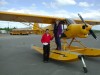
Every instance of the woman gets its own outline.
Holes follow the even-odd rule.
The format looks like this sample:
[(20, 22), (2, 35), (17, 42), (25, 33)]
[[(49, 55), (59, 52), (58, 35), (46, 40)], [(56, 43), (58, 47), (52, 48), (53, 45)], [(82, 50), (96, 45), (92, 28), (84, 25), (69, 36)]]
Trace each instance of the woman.
[(41, 41), (43, 45), (43, 60), (44, 62), (48, 62), (49, 60), (50, 48), (50, 42), (53, 38), (49, 33), (49, 29), (46, 29), (45, 34), (44, 33), (41, 39)]

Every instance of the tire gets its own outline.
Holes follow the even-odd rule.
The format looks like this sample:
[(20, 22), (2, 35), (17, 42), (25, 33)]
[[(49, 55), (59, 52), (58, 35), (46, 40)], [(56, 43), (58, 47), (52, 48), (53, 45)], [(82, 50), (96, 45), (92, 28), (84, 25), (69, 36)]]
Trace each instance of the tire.
[(84, 73), (87, 73), (88, 71), (86, 67), (83, 67)]

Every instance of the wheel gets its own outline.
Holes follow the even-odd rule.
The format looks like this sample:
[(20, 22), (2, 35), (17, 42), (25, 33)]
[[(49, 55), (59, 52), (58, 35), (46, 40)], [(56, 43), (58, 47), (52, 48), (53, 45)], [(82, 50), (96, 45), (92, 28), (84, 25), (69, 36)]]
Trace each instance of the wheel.
[(83, 67), (84, 71), (84, 73), (87, 73), (88, 71), (86, 67)]

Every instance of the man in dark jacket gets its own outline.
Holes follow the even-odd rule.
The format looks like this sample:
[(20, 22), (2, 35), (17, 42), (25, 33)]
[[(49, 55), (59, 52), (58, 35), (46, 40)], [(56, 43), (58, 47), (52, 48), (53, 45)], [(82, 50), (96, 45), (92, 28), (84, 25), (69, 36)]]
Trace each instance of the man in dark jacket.
[(58, 20), (57, 20), (54, 26), (54, 30), (53, 33), (54, 31), (55, 42), (57, 46), (56, 50), (61, 50), (61, 42), (60, 38), (62, 33), (62, 26), (63, 22)]

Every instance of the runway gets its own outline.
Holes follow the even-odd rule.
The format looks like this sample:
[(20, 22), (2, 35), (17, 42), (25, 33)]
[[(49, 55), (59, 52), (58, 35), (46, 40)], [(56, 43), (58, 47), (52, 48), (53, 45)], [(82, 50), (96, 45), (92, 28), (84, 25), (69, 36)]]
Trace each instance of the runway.
[[(42, 48), (42, 45), (40, 41), (41, 36), (39, 35), (20, 35), (22, 36), (18, 35), (1, 34), (0, 35), (0, 75), (100, 75), (100, 59), (98, 56), (97, 58), (89, 57), (85, 59), (86, 64), (88, 69), (88, 73), (86, 74), (84, 73), (82, 68), (83, 66), (81, 62), (82, 61), (70, 62), (61, 62), (53, 60), (52, 61), (51, 59), (49, 63), (43, 63), (42, 59), (42, 55), (37, 52), (31, 48), (34, 45), (41, 46)], [(83, 39), (78, 39), (81, 40), (86, 46), (94, 48), (99, 48), (100, 50), (100, 35), (98, 32), (97, 35), (96, 33), (98, 41), (97, 39), (96, 41), (91, 35), (87, 38)], [(78, 44), (73, 44), (76, 45)]]

